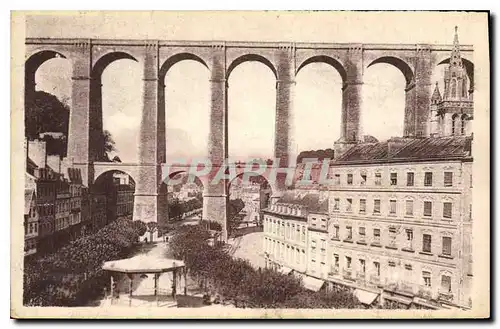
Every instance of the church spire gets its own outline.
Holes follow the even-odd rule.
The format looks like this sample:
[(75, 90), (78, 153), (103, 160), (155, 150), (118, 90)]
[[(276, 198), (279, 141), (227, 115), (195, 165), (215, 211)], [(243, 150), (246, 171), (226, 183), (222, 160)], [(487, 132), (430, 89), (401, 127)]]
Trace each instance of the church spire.
[(431, 103), (436, 104), (442, 101), (441, 95), (439, 89), (438, 82), (436, 82), (434, 91), (431, 98)]
[(450, 66), (457, 66), (462, 67), (462, 60), (460, 54), (460, 49), (458, 37), (458, 28), (459, 27), (455, 26), (455, 32), (453, 44), (453, 47), (450, 60)]

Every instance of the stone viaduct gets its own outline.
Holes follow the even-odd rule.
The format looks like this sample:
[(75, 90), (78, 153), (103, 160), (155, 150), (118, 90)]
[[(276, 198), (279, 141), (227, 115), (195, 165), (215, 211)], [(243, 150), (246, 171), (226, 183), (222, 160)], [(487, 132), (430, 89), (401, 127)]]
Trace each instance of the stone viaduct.
[[(165, 127), (165, 75), (172, 66), (183, 60), (194, 60), (204, 65), (210, 72), (211, 99), (210, 130), (208, 157), (214, 167), (223, 165), (228, 156), (228, 79), (233, 69), (243, 62), (256, 61), (263, 63), (273, 72), (276, 79), (276, 100), (274, 157), (281, 160), (274, 165), (284, 168), (289, 166), (295, 78), (298, 72), (308, 64), (318, 62), (327, 63), (338, 71), (342, 79), (342, 104), (341, 137), (337, 145), (348, 147), (360, 139), (360, 120), (363, 74), (366, 68), (377, 63), (391, 64), (401, 71), (406, 81), (405, 89), (406, 95), (404, 121), (404, 135), (408, 137), (427, 137), (432, 71), (437, 65), (449, 62), (452, 45), (392, 44), (346, 44), (324, 43), (197, 41), (126, 40), (27, 38), (25, 42), (25, 98), (35, 91), (35, 73), (39, 66), (51, 58), (60, 57), (68, 59), (72, 66), (72, 97), (68, 142), (68, 157), (75, 167), (81, 168), (85, 183), (91, 186), (103, 171), (118, 170), (131, 174), (136, 183), (136, 188), (133, 217), (138, 220), (155, 221), (160, 216), (158, 203), (163, 170), (166, 162)], [(120, 59), (131, 59), (143, 65), (143, 103), (139, 150), (139, 163), (133, 164), (99, 163), (99, 154), (103, 154), (100, 140), (102, 133), (102, 104), (101, 75), (108, 64)], [(228, 182), (215, 185), (205, 183), (203, 218), (220, 220), (225, 223), (227, 208)], [(461, 46), (461, 52), (473, 90), (473, 77), (472, 46)], [(279, 178), (273, 189), (274, 197), (285, 188)]]

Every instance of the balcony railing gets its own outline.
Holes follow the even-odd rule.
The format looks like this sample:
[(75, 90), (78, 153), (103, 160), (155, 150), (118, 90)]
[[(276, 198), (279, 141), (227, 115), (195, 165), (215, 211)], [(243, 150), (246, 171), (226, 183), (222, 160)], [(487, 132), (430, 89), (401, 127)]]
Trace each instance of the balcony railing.
[(339, 274), (339, 269), (337, 268), (334, 268), (330, 269), (330, 270), (328, 274), (328, 276), (334, 276)]
[(433, 298), (433, 296), (432, 291), (430, 287), (419, 287), (415, 295), (422, 298), (427, 299), (429, 300)]
[(370, 283), (378, 285), (379, 283), (380, 285), (381, 280), (379, 275), (370, 275), (369, 282), (370, 280)]
[(449, 302), (453, 301), (454, 295), (450, 292), (446, 290), (439, 290), (438, 293), (438, 299), (443, 301), (447, 301)]
[(344, 278), (346, 279), (350, 279), (352, 280), (353, 278), (352, 269), (346, 269), (344, 268), (342, 272)]
[(405, 281), (401, 281), (395, 282), (391, 280), (387, 279), (386, 278), (385, 285), (389, 290), (404, 292), (408, 293), (413, 294), (416, 292), (417, 285), (413, 283)]

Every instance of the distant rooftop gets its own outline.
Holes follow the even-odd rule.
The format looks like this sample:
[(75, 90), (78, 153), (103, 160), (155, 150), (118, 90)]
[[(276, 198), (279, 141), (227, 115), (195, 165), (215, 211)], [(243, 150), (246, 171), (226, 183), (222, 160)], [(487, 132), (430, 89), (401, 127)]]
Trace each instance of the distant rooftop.
[(328, 198), (322, 198), (319, 193), (309, 192), (304, 195), (298, 195), (293, 192), (285, 192), (282, 196), (278, 201), (278, 203), (292, 204), (306, 207), (310, 212), (319, 213), (328, 213)]
[(333, 164), (353, 163), (390, 162), (395, 162), (425, 160), (440, 160), (465, 158), (471, 158), (471, 150), (472, 136), (450, 136), (448, 137), (416, 138), (412, 139), (402, 138), (393, 138), (387, 141), (374, 143), (362, 143), (355, 146), (350, 149), (343, 155), (333, 162)]

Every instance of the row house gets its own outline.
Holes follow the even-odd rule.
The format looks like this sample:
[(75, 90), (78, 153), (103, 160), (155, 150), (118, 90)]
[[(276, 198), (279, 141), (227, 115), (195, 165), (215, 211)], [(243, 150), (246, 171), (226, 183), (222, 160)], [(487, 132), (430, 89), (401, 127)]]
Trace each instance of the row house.
[[(80, 236), (80, 226), (82, 219), (81, 211), (82, 207), (82, 192), (85, 188), (82, 184), (80, 169), (69, 167), (65, 161), (58, 156), (46, 154), (46, 142), (37, 140), (31, 141), (25, 140), (25, 162), (26, 168), (25, 191), (25, 228), (26, 247), (29, 243), (30, 254), (35, 252), (43, 254), (52, 252), (70, 241)], [(35, 211), (30, 210), (29, 203), (36, 204)], [(31, 197), (29, 190), (34, 190)], [(26, 215), (30, 222), (26, 222)]]
[(69, 217), (70, 227), (70, 234), (71, 240), (76, 239), (84, 234), (82, 227), (82, 191), (84, 187), (82, 181), (81, 173), (80, 169), (74, 168), (67, 168), (67, 174), (69, 186), (70, 194), (70, 213)]
[(58, 180), (58, 175), (50, 168), (36, 168), (34, 172), (36, 180), (37, 209), (39, 222), (38, 243), (37, 251), (44, 253), (51, 253), (54, 249), (55, 216), (55, 204), (56, 188)]
[(56, 249), (57, 249), (68, 243), (70, 239), (70, 224), (71, 202), (70, 186), (67, 180), (61, 176), (59, 180), (56, 185), (55, 215), (55, 233), (54, 231), (55, 243)]
[[(39, 222), (37, 209), (36, 190), (35, 186), (26, 186), (24, 194), (24, 256), (28, 257), (31, 255), (36, 254), (37, 250), (38, 232), (38, 228)], [(29, 178), (26, 179), (28, 182)]]
[(114, 182), (114, 187), (113, 189), (116, 194), (116, 209), (115, 218), (121, 218), (132, 219), (134, 202), (135, 184), (132, 180), (130, 180), (128, 175), (124, 174), (118, 174), (120, 178), (118, 180), (115, 173)]
[(297, 189), (293, 192), (287, 192), (275, 203), (271, 205), (263, 211), (264, 215), (264, 246), (266, 267), (274, 268), (285, 274), (291, 274), (300, 277), (306, 288), (316, 292), (323, 287), (325, 281), (320, 279), (326, 277), (327, 271), (326, 259), (327, 253), (327, 242), (328, 235), (327, 231), (328, 215), (328, 194), (313, 193), (309, 190)]
[[(376, 177), (380, 173), (382, 183), (378, 185), (366, 183), (363, 187), (353, 184), (330, 184), (330, 203), (328, 278), (331, 283), (352, 287), (360, 300), (367, 304), (375, 302), (427, 308), (456, 307), (468, 307), (472, 273), (470, 228), (472, 223), (471, 204), (471, 149), (472, 137), (442, 137), (407, 140), (397, 139), (382, 143), (359, 144), (331, 163), (329, 176)], [(399, 177), (410, 178), (412, 184), (405, 182), (399, 187)], [(422, 177), (422, 184), (415, 183)]]

